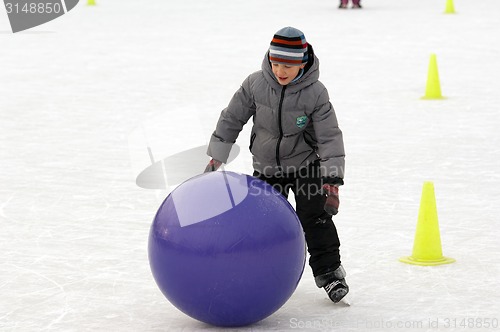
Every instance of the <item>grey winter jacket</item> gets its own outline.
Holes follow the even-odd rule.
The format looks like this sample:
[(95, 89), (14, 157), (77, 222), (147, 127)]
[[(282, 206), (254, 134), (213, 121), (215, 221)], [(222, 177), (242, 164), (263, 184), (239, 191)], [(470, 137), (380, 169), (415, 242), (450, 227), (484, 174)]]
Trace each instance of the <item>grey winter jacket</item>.
[(250, 141), (250, 150), (253, 156), (253, 165), (255, 170), (262, 174), (273, 176), (284, 173), (293, 173), (319, 158), (321, 167), (321, 176), (344, 179), (344, 160), (345, 154), (342, 134), (326, 88), (319, 80), (319, 61), (309, 44), (309, 62), (306, 66), (304, 74), (296, 81), (283, 86), (278, 83), (273, 73), (267, 53), (263, 61), (261, 70), (250, 75), (234, 95), (227, 108), (222, 111), (215, 130), (211, 138), (207, 153), (211, 157), (222, 162), (226, 162), (232, 146), (246, 122), (253, 116), (253, 125)]

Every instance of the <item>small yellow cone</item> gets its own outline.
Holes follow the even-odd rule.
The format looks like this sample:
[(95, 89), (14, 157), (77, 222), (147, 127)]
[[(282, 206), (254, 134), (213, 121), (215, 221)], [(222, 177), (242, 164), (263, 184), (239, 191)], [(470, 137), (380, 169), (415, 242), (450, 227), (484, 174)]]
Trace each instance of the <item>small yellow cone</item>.
[(406, 263), (415, 265), (432, 266), (456, 262), (451, 258), (443, 257), (441, 243), (436, 204), (435, 200), (434, 187), (433, 182), (424, 182), (416, 231), (413, 248), (412, 256), (400, 258), (400, 261)]
[(96, 4), (95, 0), (88, 0), (87, 3), (88, 6), (95, 6)]
[(448, 14), (454, 14), (455, 12), (453, 1), (454, 0), (447, 0), (446, 5), (445, 12), (443, 13)]
[(428, 76), (426, 86), (425, 94), (421, 99), (442, 99), (444, 98), (441, 93), (441, 90), (438, 70), (437, 63), (437, 59), (436, 54), (431, 54), (429, 63), (428, 72)]

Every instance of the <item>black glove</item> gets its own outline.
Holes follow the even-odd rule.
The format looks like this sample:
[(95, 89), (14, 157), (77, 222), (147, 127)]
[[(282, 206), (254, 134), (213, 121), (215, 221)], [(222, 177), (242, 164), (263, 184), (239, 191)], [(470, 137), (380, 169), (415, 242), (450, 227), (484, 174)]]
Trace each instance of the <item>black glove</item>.
[(219, 161), (214, 159), (211, 159), (209, 163), (206, 167), (204, 171), (204, 173), (215, 171), (222, 165), (222, 162)]

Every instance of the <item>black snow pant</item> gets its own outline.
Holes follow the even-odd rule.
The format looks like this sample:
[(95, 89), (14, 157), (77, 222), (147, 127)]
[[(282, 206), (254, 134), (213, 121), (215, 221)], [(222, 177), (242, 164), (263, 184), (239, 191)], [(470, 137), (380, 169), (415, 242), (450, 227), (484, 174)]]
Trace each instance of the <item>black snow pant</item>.
[(287, 198), (291, 189), (294, 192), (296, 204), (296, 211), (304, 231), (308, 250), (310, 257), (309, 263), (315, 277), (328, 272), (333, 271), (339, 267), (341, 263), (339, 249), (340, 243), (337, 231), (330, 215), (324, 211), (324, 206), (326, 198), (322, 193), (321, 189), (323, 182), (319, 170), (319, 162), (310, 164), (308, 167), (301, 168), (297, 173), (272, 176), (266, 176), (255, 171), (253, 175), (258, 178), (267, 182)]

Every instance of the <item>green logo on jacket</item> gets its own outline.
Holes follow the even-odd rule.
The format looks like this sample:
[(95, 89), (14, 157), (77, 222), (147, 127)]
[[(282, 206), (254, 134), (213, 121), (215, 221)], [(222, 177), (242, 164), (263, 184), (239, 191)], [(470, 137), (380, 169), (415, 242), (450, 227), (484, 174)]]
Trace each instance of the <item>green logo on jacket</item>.
[(298, 118), (297, 116), (296, 123), (297, 127), (302, 128), (306, 125), (307, 121), (307, 116), (299, 116)]

